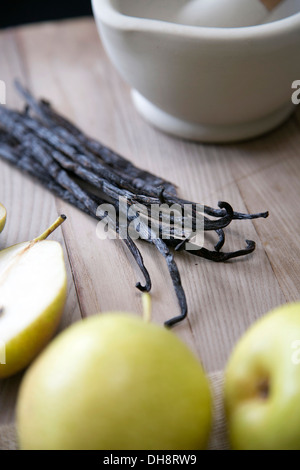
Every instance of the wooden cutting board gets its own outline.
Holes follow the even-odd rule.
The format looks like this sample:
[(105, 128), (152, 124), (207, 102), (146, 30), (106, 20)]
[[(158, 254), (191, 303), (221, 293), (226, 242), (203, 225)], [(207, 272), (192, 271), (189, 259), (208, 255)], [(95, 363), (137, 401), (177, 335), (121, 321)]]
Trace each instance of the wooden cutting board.
[[(218, 265), (190, 255), (177, 254), (176, 258), (188, 300), (189, 318), (173, 330), (188, 344), (201, 360), (208, 372), (223, 370), (233, 346), (250, 324), (270, 309), (288, 301), (299, 300), (300, 254), (299, 234), (300, 230), (300, 110), (277, 130), (251, 142), (219, 146), (190, 143), (167, 136), (152, 128), (140, 118), (132, 104), (128, 87), (120, 78), (109, 62), (103, 50), (93, 19), (79, 19), (24, 27), (0, 31), (0, 79), (7, 83), (7, 105), (19, 107), (22, 103), (14, 89), (13, 81), (16, 77), (37, 96), (50, 100), (54, 106), (88, 133), (142, 167), (166, 178), (177, 185), (180, 196), (216, 207), (219, 200), (226, 200), (238, 211), (250, 212), (270, 211), (270, 217), (265, 220), (234, 222), (227, 231), (227, 249), (239, 249), (244, 247), (246, 238), (257, 242), (257, 250), (249, 257)], [(72, 207), (57, 199), (28, 177), (0, 161), (0, 200), (8, 210), (7, 226), (0, 239), (0, 248), (32, 238), (41, 232), (62, 212), (69, 217), (63, 227), (54, 234), (53, 238), (63, 243), (68, 271), (68, 299), (60, 330), (86, 316), (112, 309), (128, 310), (141, 314), (141, 298), (135, 286), (140, 274), (131, 258), (118, 241), (99, 241), (96, 236), (96, 222)], [(153, 282), (153, 321), (161, 323), (178, 313), (178, 306), (164, 260), (149, 246), (141, 241), (139, 245)], [(16, 399), (22, 373), (10, 379), (0, 381), (0, 425), (11, 422), (14, 418)]]

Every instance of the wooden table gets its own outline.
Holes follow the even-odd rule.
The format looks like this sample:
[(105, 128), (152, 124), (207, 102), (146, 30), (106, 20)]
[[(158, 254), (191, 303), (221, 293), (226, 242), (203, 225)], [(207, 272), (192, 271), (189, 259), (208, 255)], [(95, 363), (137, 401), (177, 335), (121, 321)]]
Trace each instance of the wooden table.
[[(7, 106), (19, 107), (22, 103), (14, 88), (13, 79), (18, 78), (38, 96), (50, 100), (54, 106), (88, 133), (142, 167), (176, 183), (181, 197), (215, 206), (220, 199), (231, 203), (235, 210), (247, 212), (270, 211), (270, 217), (265, 220), (234, 222), (227, 231), (227, 249), (244, 248), (246, 238), (257, 242), (257, 250), (248, 257), (223, 264), (217, 264), (189, 255), (178, 254), (176, 258), (188, 300), (189, 318), (173, 330), (195, 351), (208, 372), (222, 370), (236, 341), (251, 324), (269, 310), (283, 303), (299, 299), (300, 259), (299, 235), (300, 231), (300, 110), (282, 126), (270, 134), (249, 142), (220, 146), (196, 144), (169, 137), (150, 127), (137, 113), (131, 101), (129, 90), (109, 62), (104, 52), (93, 19), (69, 20), (0, 31), (0, 78), (7, 83)], [(69, 219), (52, 237), (63, 244), (68, 272), (68, 298), (60, 330), (83, 317), (108, 310), (117, 309), (133, 311), (140, 315), (142, 309), (141, 298), (135, 286), (140, 274), (121, 243), (111, 240), (101, 241), (96, 236), (96, 222), (55, 197), (28, 177), (0, 161), (0, 200), (8, 209), (7, 226), (0, 239), (0, 248), (32, 238), (41, 232), (61, 213), (65, 213)], [(139, 245), (152, 278), (153, 321), (161, 323), (178, 313), (178, 307), (165, 262), (149, 245), (139, 241)], [(0, 425), (13, 421), (17, 394), (22, 374), (0, 382)]]

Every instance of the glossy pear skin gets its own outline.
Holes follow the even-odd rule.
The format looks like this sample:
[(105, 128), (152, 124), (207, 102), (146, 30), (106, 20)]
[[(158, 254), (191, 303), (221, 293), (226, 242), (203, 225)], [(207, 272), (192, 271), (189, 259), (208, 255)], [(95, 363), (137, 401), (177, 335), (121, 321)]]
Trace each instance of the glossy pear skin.
[(0, 205), (0, 233), (2, 232), (4, 228), (6, 223), (6, 219), (7, 215), (5, 207), (1, 204)]
[(17, 407), (17, 428), (21, 449), (95, 450), (200, 449), (206, 447), (211, 425), (211, 397), (209, 383), (199, 362), (185, 345), (171, 332), (157, 325), (145, 322), (135, 315), (119, 312), (112, 312), (93, 316), (74, 324), (54, 339), (27, 371), (21, 386)]
[[(2, 352), (2, 364), (0, 364), (0, 378), (7, 378), (24, 369), (40, 352), (50, 340), (57, 329), (64, 309), (67, 292), (67, 278), (62, 247), (58, 242), (54, 241), (43, 240), (36, 243), (28, 242), (15, 245), (0, 252), (0, 305), (1, 309), (0, 322), (0, 337)], [(3, 354), (5, 350), (5, 361), (3, 361)]]
[(300, 450), (300, 303), (292, 303), (276, 308), (254, 324), (238, 342), (228, 362), (225, 375), (225, 403), (231, 448), (237, 450)]

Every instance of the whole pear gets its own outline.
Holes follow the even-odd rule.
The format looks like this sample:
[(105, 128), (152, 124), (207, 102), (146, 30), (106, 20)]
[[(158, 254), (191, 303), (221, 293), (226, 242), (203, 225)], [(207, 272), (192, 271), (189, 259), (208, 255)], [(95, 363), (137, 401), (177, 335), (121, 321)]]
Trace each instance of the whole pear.
[(300, 450), (300, 303), (289, 303), (274, 309), (252, 325), (242, 337), (234, 349), (228, 362), (225, 375), (225, 404), (231, 448), (235, 450)]
[(19, 393), (17, 409), (17, 428), (21, 449), (48, 450), (144, 450), (201, 449), (206, 447), (210, 432), (212, 416), (212, 403), (209, 382), (199, 361), (182, 341), (172, 332), (163, 327), (145, 320), (133, 313), (119, 312), (108, 312), (94, 315), (74, 324), (55, 338), (27, 371)]

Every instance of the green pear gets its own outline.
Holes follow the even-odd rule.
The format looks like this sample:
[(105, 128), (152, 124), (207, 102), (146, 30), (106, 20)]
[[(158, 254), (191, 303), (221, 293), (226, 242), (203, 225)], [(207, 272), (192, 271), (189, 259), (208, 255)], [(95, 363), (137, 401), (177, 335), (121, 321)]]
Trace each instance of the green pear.
[(209, 382), (200, 363), (187, 346), (170, 330), (146, 320), (133, 313), (123, 312), (108, 312), (94, 315), (74, 324), (59, 334), (27, 370), (19, 392), (17, 407), (17, 430), (21, 449), (47, 450), (147, 450), (202, 449), (206, 447), (210, 432), (212, 416), (212, 404)]
[(33, 240), (15, 245), (0, 252), (0, 378), (6, 378), (24, 369), (51, 339), (59, 324), (66, 300), (67, 278), (62, 247), (59, 242), (47, 240), (48, 236), (65, 220), (65, 216), (61, 216), (51, 227), (39, 237)]
[(240, 340), (234, 349), (228, 362), (225, 373), (225, 404), (231, 448), (235, 450), (300, 450), (300, 303), (291, 303), (276, 308), (252, 325)]
[(0, 233), (2, 232), (5, 226), (7, 213), (5, 208), (0, 202)]

